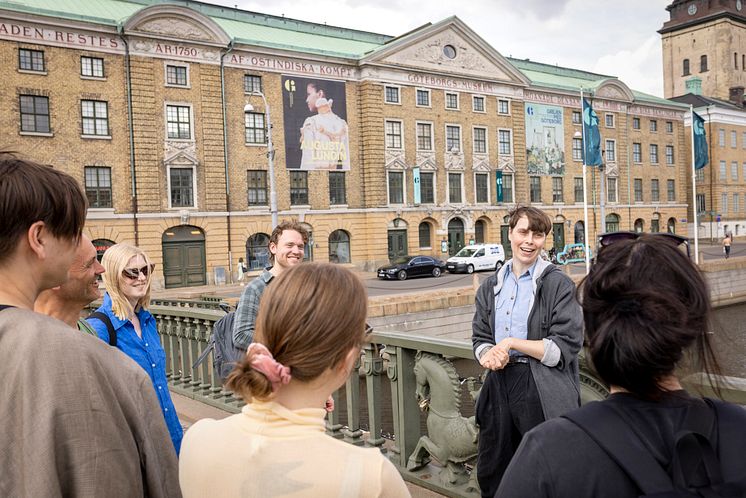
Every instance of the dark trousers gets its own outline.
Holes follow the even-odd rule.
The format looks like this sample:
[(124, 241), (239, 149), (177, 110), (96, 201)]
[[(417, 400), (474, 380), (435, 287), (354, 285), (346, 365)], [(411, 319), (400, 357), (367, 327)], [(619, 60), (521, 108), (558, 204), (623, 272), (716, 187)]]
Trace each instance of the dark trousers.
[(482, 497), (493, 497), (508, 466), (524, 434), (537, 425), (545, 421), (537, 389), (528, 363), (510, 363), (502, 370), (489, 372), (482, 387), (476, 407), (475, 419), (479, 427), (479, 436), (477, 470), (477, 477), (481, 490)]

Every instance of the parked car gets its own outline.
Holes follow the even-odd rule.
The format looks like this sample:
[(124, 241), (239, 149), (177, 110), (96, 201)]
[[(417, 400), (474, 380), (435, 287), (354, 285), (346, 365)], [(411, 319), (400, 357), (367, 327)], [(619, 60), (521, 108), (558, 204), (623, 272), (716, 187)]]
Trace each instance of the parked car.
[(505, 262), (505, 254), (501, 244), (478, 244), (464, 247), (456, 254), (446, 261), (448, 271), (452, 273), (461, 272), (471, 273), (481, 270), (499, 270)]
[(394, 260), (391, 264), (378, 268), (377, 272), (378, 278), (385, 279), (393, 279), (404, 280), (410, 277), (427, 276), (439, 277), (446, 268), (446, 264), (441, 260), (427, 256), (403, 256)]
[[(585, 246), (581, 243), (574, 244), (565, 245), (563, 250), (556, 255), (557, 264), (564, 265), (570, 263), (581, 262), (585, 262)], [(591, 250), (589, 258), (592, 259), (593, 255)]]

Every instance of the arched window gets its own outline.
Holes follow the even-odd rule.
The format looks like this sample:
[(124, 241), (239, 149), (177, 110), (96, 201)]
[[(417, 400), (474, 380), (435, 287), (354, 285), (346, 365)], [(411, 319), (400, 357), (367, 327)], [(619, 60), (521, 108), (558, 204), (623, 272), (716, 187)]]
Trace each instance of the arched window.
[(606, 232), (612, 232), (619, 231), (619, 225), (620, 219), (617, 214), (612, 213), (606, 216)]
[(329, 237), (329, 262), (336, 263), (351, 263), (350, 250), (350, 236), (345, 230), (334, 230)]
[(92, 241), (97, 253), (97, 259), (100, 263), (104, 253), (107, 249), (116, 243), (112, 241), (107, 239), (96, 239)]
[(246, 259), (249, 270), (261, 270), (270, 264), (270, 255), (268, 247), (269, 241), (269, 236), (264, 233), (256, 233), (248, 238), (246, 244)]
[(690, 66), (689, 59), (684, 59), (683, 62), (683, 75), (685, 76), (690, 74)]
[(482, 220), (477, 220), (475, 224), (475, 243), (480, 244), (484, 243), (485, 239), (485, 231), (486, 223)]
[(574, 228), (574, 243), (585, 243), (585, 237), (584, 222), (581, 220), (575, 223)]
[(668, 219), (667, 224), (667, 232), (670, 233), (676, 233), (676, 222), (675, 218), (672, 217)]
[(644, 231), (644, 222), (643, 220), (639, 218), (635, 220), (634, 225), (634, 231), (638, 233), (640, 233)]
[(419, 237), (419, 246), (421, 249), (426, 248), (431, 248), (431, 228), (430, 223), (426, 222), (421, 222), (418, 229)]
[(708, 71), (707, 55), (702, 55), (700, 59), (700, 72), (704, 72)]

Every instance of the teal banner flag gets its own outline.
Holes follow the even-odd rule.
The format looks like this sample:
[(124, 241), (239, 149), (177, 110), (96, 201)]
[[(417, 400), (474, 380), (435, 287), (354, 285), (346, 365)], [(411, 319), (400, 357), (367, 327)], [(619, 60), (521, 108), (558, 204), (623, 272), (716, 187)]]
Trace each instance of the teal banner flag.
[(421, 202), (421, 194), (420, 171), (420, 167), (413, 167), (413, 175), (414, 197), (414, 204), (418, 206)]
[(598, 126), (599, 120), (597, 115), (588, 101), (583, 97), (583, 154), (584, 164), (588, 166), (602, 166), (601, 142), (601, 138)]
[(694, 168), (696, 169), (700, 169), (707, 165), (709, 161), (707, 146), (706, 135), (704, 124), (704, 119), (696, 113), (692, 111), (693, 135), (693, 141), (695, 161)]
[(496, 174), (496, 203), (503, 203), (503, 172), (497, 169)]

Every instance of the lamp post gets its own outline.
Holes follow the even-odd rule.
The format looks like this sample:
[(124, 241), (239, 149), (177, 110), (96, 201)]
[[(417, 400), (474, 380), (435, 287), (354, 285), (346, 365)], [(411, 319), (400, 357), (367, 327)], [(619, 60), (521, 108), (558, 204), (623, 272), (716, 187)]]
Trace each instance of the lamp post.
[[(268, 171), (270, 187), (270, 208), (273, 230), (278, 224), (278, 218), (276, 192), (274, 169), (274, 151), (272, 139), (272, 127), (270, 113), (270, 107), (263, 92), (257, 92), (249, 95), (258, 94), (262, 99), (265, 111), (267, 132), (267, 145)], [(251, 103), (247, 103), (244, 107), (244, 113), (254, 111), (254, 107)]]

